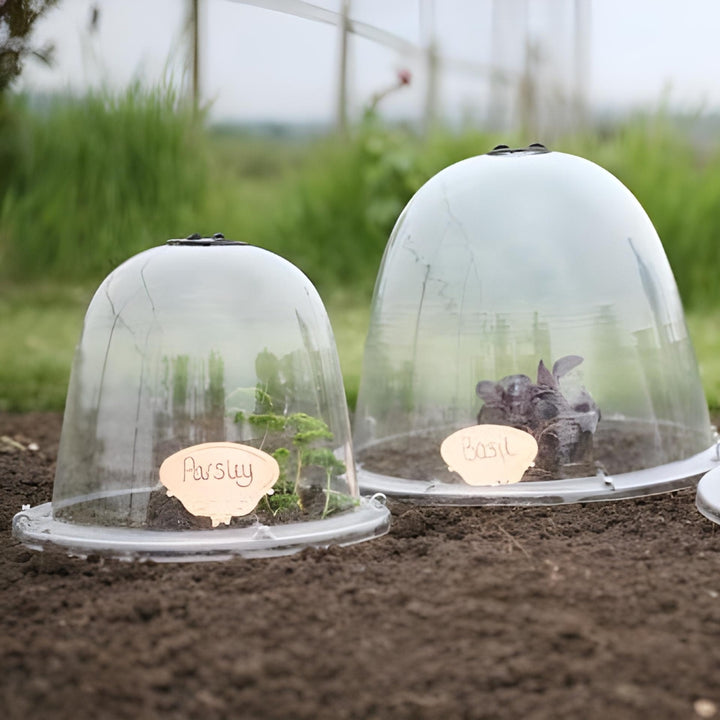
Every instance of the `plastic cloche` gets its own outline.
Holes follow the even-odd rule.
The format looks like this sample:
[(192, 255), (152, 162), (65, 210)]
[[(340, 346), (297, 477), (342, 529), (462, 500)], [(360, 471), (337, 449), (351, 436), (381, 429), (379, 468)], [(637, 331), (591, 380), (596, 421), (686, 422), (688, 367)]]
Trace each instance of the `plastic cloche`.
[(359, 498), (346, 402), (336, 349), (327, 314), (313, 285), (296, 267), (269, 251), (217, 237), (174, 240), (130, 258), (104, 280), (90, 303), (72, 369), (59, 450), (52, 502), (19, 513), (13, 520), (14, 535), (31, 548), (54, 543), (75, 554), (102, 553), (128, 558), (203, 559), (284, 554), (312, 545), (351, 544), (386, 532), (389, 513), (379, 500)]
[(376, 282), (355, 421), (354, 441), (361, 488), (432, 503), (483, 504), (551, 504), (638, 496), (684, 486), (713, 466), (713, 432), (676, 284), (657, 232), (638, 201), (620, 181), (591, 161), (536, 146), (514, 151), (504, 146), (450, 166), (429, 180), (404, 208), (391, 235)]
[(699, 512), (709, 519), (720, 525), (720, 444), (718, 444), (714, 458), (716, 467), (701, 478), (698, 484), (696, 499), (696, 505)]

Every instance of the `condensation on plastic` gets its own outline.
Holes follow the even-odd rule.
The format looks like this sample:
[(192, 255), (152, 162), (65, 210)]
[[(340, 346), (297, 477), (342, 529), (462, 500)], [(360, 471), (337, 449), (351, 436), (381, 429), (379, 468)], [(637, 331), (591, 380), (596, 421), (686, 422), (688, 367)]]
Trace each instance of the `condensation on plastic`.
[[(31, 544), (54, 542), (78, 553), (102, 550), (125, 556), (209, 556), (217, 551), (247, 555), (291, 551), (305, 545), (352, 542), (386, 530), (388, 510), (376, 503), (359, 502), (347, 409), (335, 344), (326, 311), (313, 285), (295, 266), (270, 252), (250, 245), (206, 242), (161, 245), (129, 259), (106, 278), (90, 302), (72, 370), (61, 437), (52, 503), (18, 515), (14, 525), (18, 537)], [(260, 523), (253, 514), (233, 526), (203, 531), (154, 519), (153, 505), (166, 496), (157, 476), (161, 463), (174, 452), (201, 443), (227, 441), (275, 451), (266, 429), (247, 421), (248, 417), (268, 412), (266, 398), (273, 403), (271, 412), (285, 417), (301, 412), (324, 423), (333, 437), (320, 442), (342, 462), (329, 475), (321, 468), (304, 465), (297, 481), (302, 494), (314, 494), (320, 509), (327, 493), (344, 500), (348, 509), (335, 515), (321, 514), (281, 525), (269, 514)], [(292, 450), (292, 436), (282, 440)]]
[[(658, 235), (643, 208), (623, 183), (595, 164), (570, 154), (531, 151), (490, 154), (468, 159), (443, 170), (421, 188), (402, 212), (390, 237), (375, 286), (353, 436), (361, 487), (430, 502), (530, 504), (598, 500), (654, 493), (685, 485), (711, 467), (713, 432), (676, 284)], [(595, 449), (602, 458), (595, 472), (574, 474), (565, 467), (565, 476), (501, 487), (469, 487), (449, 480), (438, 451), (438, 472), (419, 474), (416, 458), (454, 431), (474, 424), (483, 403), (474, 391), (478, 382), (522, 373), (534, 379), (540, 359), (548, 366), (565, 355), (580, 355), (584, 361), (563, 382), (585, 387), (600, 408), (601, 418), (594, 436)], [(392, 473), (376, 460), (395, 453)]]

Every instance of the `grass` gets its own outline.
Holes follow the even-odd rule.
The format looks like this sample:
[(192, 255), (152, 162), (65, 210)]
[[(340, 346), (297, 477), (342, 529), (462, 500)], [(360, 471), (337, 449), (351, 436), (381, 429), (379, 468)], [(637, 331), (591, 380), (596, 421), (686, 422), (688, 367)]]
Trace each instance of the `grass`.
[[(84, 313), (95, 289), (87, 285), (69, 286), (48, 282), (6, 287), (0, 295), (0, 327), (2, 331), (0, 346), (0, 411), (23, 412), (38, 409), (63, 410), (74, 350), (81, 332)], [(354, 407), (361, 371), (363, 344), (369, 318), (369, 306), (344, 293), (337, 292), (328, 298), (326, 304), (333, 326), (349, 401)]]
[[(394, 221), (415, 190), (442, 167), (493, 147), (499, 141), (523, 145), (523, 139), (472, 131), (458, 133), (440, 132), (424, 139), (403, 128), (389, 127), (368, 116), (346, 140), (319, 138), (304, 140), (261, 137), (224, 130), (206, 131), (169, 86), (148, 91), (135, 84), (119, 96), (100, 92), (80, 99), (59, 98), (41, 112), (31, 110), (26, 99), (12, 96), (0, 102), (0, 166), (8, 170), (0, 175), (0, 279), (98, 281), (120, 261), (167, 238), (220, 231), (278, 252), (302, 268), (323, 294), (344, 287), (369, 298), (378, 264)], [(720, 306), (720, 287), (716, 281), (717, 239), (720, 235), (720, 148), (700, 151), (661, 114), (648, 118), (636, 118), (608, 131), (560, 138), (553, 149), (573, 152), (596, 161), (619, 177), (636, 195), (652, 219), (664, 244), (687, 308)]]
[[(80, 333), (85, 310), (94, 289), (88, 286), (72, 286), (45, 283), (5, 288), (0, 297), (0, 327), (3, 331), (0, 346), (0, 410), (21, 412), (37, 409), (61, 410), (64, 405), (73, 353)], [(354, 294), (336, 291), (326, 297), (325, 302), (333, 327), (350, 407), (355, 406), (362, 367), (363, 346), (369, 320), (369, 305)], [(692, 311), (687, 314), (688, 327), (696, 349), (703, 384), (711, 410), (720, 411), (720, 308), (710, 311)]]
[(362, 367), (364, 344), (365, 338), (369, 324), (370, 305), (346, 294), (337, 292), (326, 298), (326, 305), (334, 333), (341, 365), (349, 407), (354, 408), (356, 404)]
[[(354, 404), (358, 386), (370, 295), (385, 243), (395, 219), (415, 190), (439, 169), (465, 157), (483, 152), (501, 141), (521, 145), (523, 140), (473, 131), (458, 133), (440, 132), (423, 140), (404, 128), (389, 127), (368, 116), (347, 140), (320, 138), (303, 140), (254, 136), (226, 130), (208, 131), (195, 119), (170, 87), (147, 91), (136, 84), (120, 95), (97, 93), (78, 99), (60, 98), (38, 112), (22, 97), (0, 97), (0, 242), (0, 409), (62, 408), (72, 353), (90, 294), (109, 270), (134, 253), (173, 237), (217, 232), (276, 251), (303, 269), (324, 296), (336, 333), (349, 399)], [(559, 139), (554, 148), (590, 157), (618, 176), (642, 202), (662, 238), (686, 307), (710, 404), (720, 408), (720, 323), (720, 286), (717, 282), (717, 239), (720, 235), (720, 147), (701, 152), (661, 115), (631, 121), (606, 131)]]
[(99, 92), (81, 99), (59, 98), (44, 112), (29, 111), (23, 98), (5, 98), (0, 107), (0, 130), (5, 166), (0, 198), (0, 251), (5, 271), (32, 281), (45, 278), (77, 280), (102, 276), (123, 259), (157, 242), (157, 237), (184, 231), (204, 203), (209, 187), (206, 137), (170, 86), (148, 93), (135, 84), (119, 97)]
[(691, 312), (687, 315), (688, 328), (695, 347), (701, 377), (710, 408), (715, 412), (720, 412), (720, 307), (713, 311)]
[(0, 326), (2, 334), (0, 345), (0, 410), (25, 411), (40, 409), (61, 410), (64, 406), (70, 369), (76, 344), (79, 337), (85, 310), (91, 293), (83, 287), (39, 284), (33, 286), (4, 287), (0, 299)]
[(588, 157), (612, 172), (632, 191), (652, 220), (662, 240), (686, 307), (720, 307), (720, 286), (717, 282), (718, 239), (720, 231), (720, 147), (701, 151), (694, 147), (689, 137), (677, 130), (663, 114), (648, 118), (641, 118), (626, 123), (607, 136), (591, 134), (565, 140), (560, 148)]

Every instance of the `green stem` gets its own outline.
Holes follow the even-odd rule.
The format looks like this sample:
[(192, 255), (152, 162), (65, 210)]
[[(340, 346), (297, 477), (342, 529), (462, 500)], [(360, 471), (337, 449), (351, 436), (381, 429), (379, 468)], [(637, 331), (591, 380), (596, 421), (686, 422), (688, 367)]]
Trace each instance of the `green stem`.
[(268, 509), (274, 517), (276, 514), (275, 510), (274, 512), (269, 502), (269, 498), (267, 494), (263, 496)]
[(293, 488), (294, 494), (299, 495), (298, 489), (299, 491), (300, 476), (302, 465), (302, 451), (298, 451), (297, 469), (295, 482)]
[(330, 497), (331, 491), (331, 481), (332, 473), (329, 471), (327, 471), (327, 475), (326, 498), (322, 516), (323, 520), (328, 514)]

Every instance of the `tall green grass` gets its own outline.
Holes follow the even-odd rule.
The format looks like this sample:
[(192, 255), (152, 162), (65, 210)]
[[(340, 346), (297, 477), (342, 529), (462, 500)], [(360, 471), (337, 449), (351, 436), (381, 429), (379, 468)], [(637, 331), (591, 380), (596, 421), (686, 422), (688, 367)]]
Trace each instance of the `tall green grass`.
[(3, 269), (13, 277), (32, 279), (49, 276), (72, 279), (98, 277), (130, 255), (155, 243), (166, 235), (182, 232), (205, 202), (208, 186), (207, 136), (170, 86), (149, 92), (135, 84), (121, 95), (91, 94), (80, 99), (58, 98), (41, 112), (30, 111), (24, 98), (6, 99), (0, 121), (1, 146), (15, 151), (5, 153), (3, 191), (0, 201), (0, 247)]
[[(440, 132), (422, 139), (406, 129), (386, 126), (369, 116), (347, 139), (287, 140), (205, 130), (171, 87), (148, 90), (136, 85), (119, 95), (93, 94), (80, 99), (60, 98), (40, 112), (33, 111), (22, 98), (7, 98), (0, 109), (0, 273), (7, 278), (99, 279), (129, 255), (178, 235), (218, 232), (275, 250), (301, 267), (324, 293), (340, 287), (368, 298), (389, 232), (401, 209), (420, 185), (441, 168), (460, 159), (487, 151), (501, 140), (516, 145), (525, 140), (472, 132)], [(720, 149), (700, 151), (662, 115), (635, 119), (609, 131), (562, 138), (554, 147), (589, 157), (618, 176), (637, 196), (655, 224), (664, 244), (687, 307), (713, 307), (720, 304), (720, 290), (716, 281), (720, 227)]]
[(316, 146), (294, 184), (278, 217), (276, 234), (267, 241), (296, 262), (321, 288), (338, 286), (356, 291), (364, 298), (369, 297), (389, 234), (399, 214), (417, 189), (434, 174), (448, 164), (493, 147), (497, 143), (490, 135), (476, 132), (455, 136), (443, 133), (424, 140), (407, 130), (385, 127), (370, 117), (356, 131), (352, 138), (345, 140), (331, 138)]
[(4, 286), (0, 298), (0, 411), (61, 410), (64, 406), (73, 354), (79, 336), (85, 309), (92, 295), (92, 288), (65, 284), (33, 283), (20, 286)]
[(662, 240), (686, 307), (709, 309), (720, 307), (720, 284), (718, 280), (718, 263), (720, 259), (720, 146), (707, 149), (695, 147), (687, 134), (677, 129), (666, 115), (661, 113), (653, 116), (634, 118), (605, 135), (587, 134), (578, 138), (568, 138), (561, 144), (570, 151), (588, 157), (615, 174), (636, 196), (650, 217)]
[[(369, 297), (385, 244), (397, 216), (417, 188), (442, 167), (466, 157), (481, 154), (499, 143), (526, 145), (527, 139), (476, 132), (439, 132), (425, 139), (402, 127), (390, 127), (369, 116), (346, 138), (291, 139), (209, 129), (186, 107), (172, 88), (144, 89), (136, 85), (118, 95), (98, 93), (81, 98), (59, 98), (38, 110), (22, 96), (0, 97), (0, 409), (59, 408), (86, 296), (112, 268), (133, 254), (173, 237), (217, 232), (273, 250), (298, 265), (312, 279), (328, 303), (338, 338), (350, 398), (356, 391)], [(716, 348), (720, 292), (718, 273), (720, 226), (720, 147), (700, 150), (664, 116), (636, 118), (606, 131), (562, 138), (552, 147), (592, 159), (619, 177), (642, 202), (662, 238), (690, 318), (710, 403), (720, 407), (717, 363), (712, 360)]]

